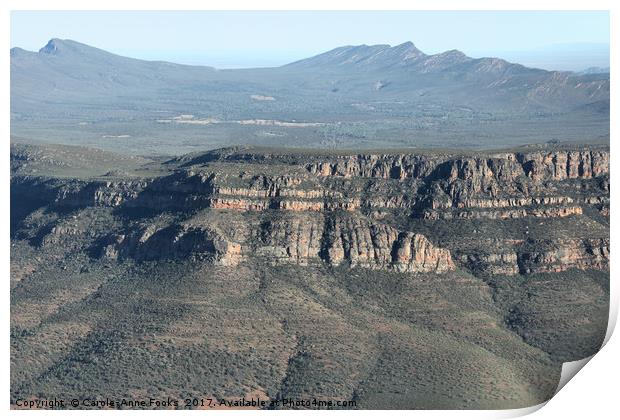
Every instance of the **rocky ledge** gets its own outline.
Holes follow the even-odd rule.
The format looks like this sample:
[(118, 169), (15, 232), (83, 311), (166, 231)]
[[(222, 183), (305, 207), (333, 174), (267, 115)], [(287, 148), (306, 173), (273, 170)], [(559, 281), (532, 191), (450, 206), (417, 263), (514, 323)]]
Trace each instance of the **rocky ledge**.
[[(524, 274), (572, 269), (608, 269), (609, 260), (609, 150), (604, 147), (545, 150), (531, 150), (463, 155), (454, 153), (325, 155), (289, 152), (269, 152), (236, 148), (189, 156), (161, 163), (160, 176), (64, 178), (34, 175), (24, 170), (24, 156), (16, 153), (11, 194), (32, 199), (60, 215), (41, 234), (41, 247), (72, 242), (71, 238), (88, 236), (93, 254), (103, 258), (146, 260), (189, 258), (210, 261), (216, 264), (235, 265), (250, 259), (260, 259), (271, 264), (326, 264), (410, 272), (445, 272), (460, 267), (488, 274)], [(88, 230), (89, 220), (79, 221), (95, 209), (109, 213), (116, 225), (98, 234)], [(481, 230), (492, 230), (492, 238)]]

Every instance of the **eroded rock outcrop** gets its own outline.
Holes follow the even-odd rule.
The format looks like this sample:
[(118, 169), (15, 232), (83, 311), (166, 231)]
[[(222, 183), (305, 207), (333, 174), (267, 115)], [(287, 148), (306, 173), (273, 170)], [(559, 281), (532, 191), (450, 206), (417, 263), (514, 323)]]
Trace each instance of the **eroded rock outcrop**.
[(291, 264), (307, 265), (323, 263), (333, 266), (345, 264), (351, 267), (392, 270), (400, 272), (435, 272), (440, 273), (456, 269), (449, 251), (435, 246), (424, 235), (400, 231), (389, 226), (373, 222), (363, 217), (340, 214), (327, 217), (321, 214), (313, 214), (302, 217), (295, 216), (261, 223), (258, 227), (242, 226), (248, 230), (233, 238), (226, 237), (220, 230), (210, 226), (185, 224), (175, 224), (164, 226), (151, 225), (126, 235), (110, 235), (103, 247), (102, 255), (108, 258), (132, 258), (138, 260), (151, 260), (188, 258), (200, 260), (209, 260), (217, 264), (234, 265), (246, 260), (257, 257), (271, 264)]
[(578, 239), (556, 240), (537, 241), (529, 245), (529, 250), (521, 252), (518, 256), (518, 264), (521, 272), (525, 274), (547, 272), (559, 272), (574, 268), (583, 270), (590, 269), (608, 269), (609, 263), (610, 243), (608, 239), (604, 238), (595, 238), (582, 240)]
[[(528, 150), (520, 152), (462, 155), (447, 154), (364, 154), (327, 156), (289, 153), (275, 154), (242, 151), (214, 152), (202, 156), (165, 163), (170, 166), (162, 176), (86, 180), (19, 176), (12, 177), (12, 194), (23, 196), (34, 195), (51, 210), (63, 213), (96, 208), (106, 210), (119, 226), (103, 237), (86, 225), (63, 219), (40, 230), (41, 246), (67, 243), (69, 237), (91, 238), (97, 255), (111, 259), (155, 260), (188, 258), (232, 266), (256, 257), (270, 264), (326, 264), (410, 272), (443, 272), (455, 269), (457, 265), (479, 273), (511, 275), (575, 269), (608, 269), (609, 259), (609, 234), (604, 225), (609, 216), (609, 151), (602, 147), (565, 150)], [(486, 234), (478, 233), (480, 226), (497, 226)], [(529, 225), (542, 226), (533, 238)], [(462, 232), (453, 238), (449, 229)], [(566, 220), (566, 224), (549, 224), (557, 220)], [(492, 243), (480, 235), (491, 235)]]

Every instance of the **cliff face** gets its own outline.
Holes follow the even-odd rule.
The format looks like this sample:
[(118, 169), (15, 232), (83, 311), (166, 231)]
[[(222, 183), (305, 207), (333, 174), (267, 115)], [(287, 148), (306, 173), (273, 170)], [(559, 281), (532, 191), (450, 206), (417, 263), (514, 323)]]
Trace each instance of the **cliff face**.
[(473, 252), (458, 253), (455, 257), (456, 262), (470, 268), (479, 274), (488, 274), (492, 275), (501, 274), (509, 275), (554, 272), (560, 272), (572, 269), (586, 270), (590, 269), (599, 270), (609, 270), (609, 263), (610, 243), (608, 238), (577, 238), (573, 239), (539, 240), (527, 242), (519, 241), (519, 246), (505, 250), (477, 250)]
[(558, 180), (574, 178), (591, 178), (606, 174), (609, 170), (609, 152), (605, 150), (559, 150), (549, 152), (541, 151), (521, 153), (500, 153), (492, 154), (487, 157), (464, 157), (455, 158), (449, 155), (440, 155), (420, 156), (404, 154), (386, 155), (374, 155), (337, 156), (327, 161), (320, 160), (306, 165), (307, 171), (318, 176), (365, 177), (391, 179), (415, 178), (420, 179), (426, 178), (436, 171), (442, 175), (447, 175), (452, 179), (472, 180), (480, 185), (485, 180), (493, 178), (506, 182), (510, 182), (523, 175), (535, 180), (549, 179)]
[(573, 239), (554, 241), (550, 240), (534, 244), (531, 249), (520, 253), (518, 256), (518, 264), (521, 272), (525, 273), (558, 272), (564, 271), (570, 268), (608, 270), (609, 262), (610, 244), (609, 239), (603, 238), (596, 238), (594, 239), (575, 240)]
[[(193, 258), (231, 266), (256, 257), (269, 264), (338, 265), (405, 272), (447, 272), (459, 266), (484, 274), (523, 274), (572, 269), (607, 269), (609, 258), (608, 216), (609, 212), (609, 151), (603, 148), (564, 150), (541, 150), (473, 155), (427, 154), (381, 154), (326, 156), (288, 153), (280, 154), (240, 151), (222, 151), (166, 163), (168, 175), (127, 179), (54, 179), (13, 174), (12, 193), (38, 196), (49, 208), (81, 212), (91, 208), (108, 209), (121, 227), (92, 241), (97, 255), (105, 258), (147, 260)], [(60, 243), (67, 235), (78, 234), (60, 221), (43, 235), (42, 245)]]
[(108, 258), (134, 258), (140, 260), (149, 260), (189, 258), (208, 260), (220, 265), (235, 265), (250, 258), (257, 258), (270, 264), (298, 264), (304, 266), (321, 263), (334, 266), (345, 264), (354, 267), (391, 270), (401, 272), (445, 272), (456, 269), (448, 250), (433, 246), (423, 235), (400, 231), (388, 226), (372, 222), (362, 217), (345, 215), (326, 217), (320, 214), (308, 217), (293, 217), (263, 222), (258, 226), (246, 225), (227, 237), (221, 230), (208, 223), (196, 221), (179, 225), (175, 224), (159, 228), (151, 225), (130, 235), (113, 235), (108, 238), (102, 255)]

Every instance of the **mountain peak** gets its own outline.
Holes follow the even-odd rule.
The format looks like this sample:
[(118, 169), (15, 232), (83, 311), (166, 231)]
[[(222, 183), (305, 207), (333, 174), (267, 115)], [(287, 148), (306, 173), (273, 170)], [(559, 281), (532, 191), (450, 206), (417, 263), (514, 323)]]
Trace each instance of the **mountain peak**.
[(423, 52), (418, 49), (410, 40), (401, 44), (393, 46), (387, 44), (365, 45), (351, 45), (337, 48), (307, 59), (302, 60), (289, 64), (290, 65), (299, 67), (304, 66), (308, 67), (335, 66), (339, 67), (348, 66), (359, 66), (376, 68), (379, 67), (389, 67), (407, 64), (426, 56)]
[(44, 47), (39, 50), (39, 54), (57, 55), (68, 52), (85, 54), (86, 53), (96, 53), (94, 52), (109, 54), (108, 52), (79, 42), (67, 39), (51, 38)]
[(403, 43), (392, 47), (392, 49), (397, 50), (414, 51), (421, 52), (415, 45), (412, 41), (407, 41)]
[(39, 50), (40, 53), (49, 54), (54, 54), (52, 55), (58, 54), (61, 49), (63, 44), (64, 44), (64, 41), (57, 38), (53, 38), (48, 41), (48, 42), (44, 47)]
[(99, 48), (68, 39), (51, 38), (45, 46), (38, 51), (38, 54), (43, 57), (63, 57), (64, 60), (83, 60), (92, 61), (101, 60), (105, 61), (114, 60), (126, 60), (126, 58), (108, 52)]
[(441, 55), (449, 57), (467, 57), (466, 54), (461, 51), (457, 49), (450, 49), (452, 50), (448, 50), (442, 53), (440, 53)]
[(391, 52), (396, 53), (397, 59), (401, 59), (405, 63), (409, 61), (417, 59), (426, 55), (413, 44), (415, 43), (408, 41), (390, 48)]
[(17, 57), (18, 55), (22, 55), (30, 53), (29, 52), (19, 47), (12, 47), (10, 51), (10, 56), (13, 57)]

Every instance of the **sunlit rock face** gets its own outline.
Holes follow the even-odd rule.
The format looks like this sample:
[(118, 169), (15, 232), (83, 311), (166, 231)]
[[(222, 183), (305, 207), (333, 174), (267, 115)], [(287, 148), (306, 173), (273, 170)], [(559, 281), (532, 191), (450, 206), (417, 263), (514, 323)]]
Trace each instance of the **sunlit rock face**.
[[(162, 176), (134, 179), (51, 179), (29, 176), (13, 176), (13, 189), (37, 189), (41, 197), (57, 208), (111, 208), (122, 220), (131, 214), (123, 228), (96, 240), (97, 255), (113, 259), (157, 260), (191, 258), (230, 266), (256, 258), (272, 264), (347, 266), (401, 272), (442, 273), (462, 267), (489, 274), (521, 274), (564, 271), (570, 269), (607, 269), (609, 261), (609, 239), (605, 229), (591, 237), (576, 231), (571, 234), (570, 223), (593, 223), (589, 216), (609, 220), (609, 150), (601, 148), (547, 149), (462, 155), (443, 153), (413, 154), (296, 154), (292, 152), (265, 152), (243, 148), (215, 151), (203, 156), (176, 159)], [(62, 242), (65, 237), (88, 234), (61, 220), (40, 240), (44, 246)], [(439, 235), (437, 226), (455, 230), (459, 225), (492, 228), (495, 236), (486, 237), (474, 227), (463, 235)], [(570, 224), (551, 229), (546, 226), (562, 219)], [(533, 228), (547, 230), (547, 236), (533, 236)], [(493, 249), (484, 244), (490, 239), (497, 241)], [(23, 154), (14, 153), (21, 163)]]

